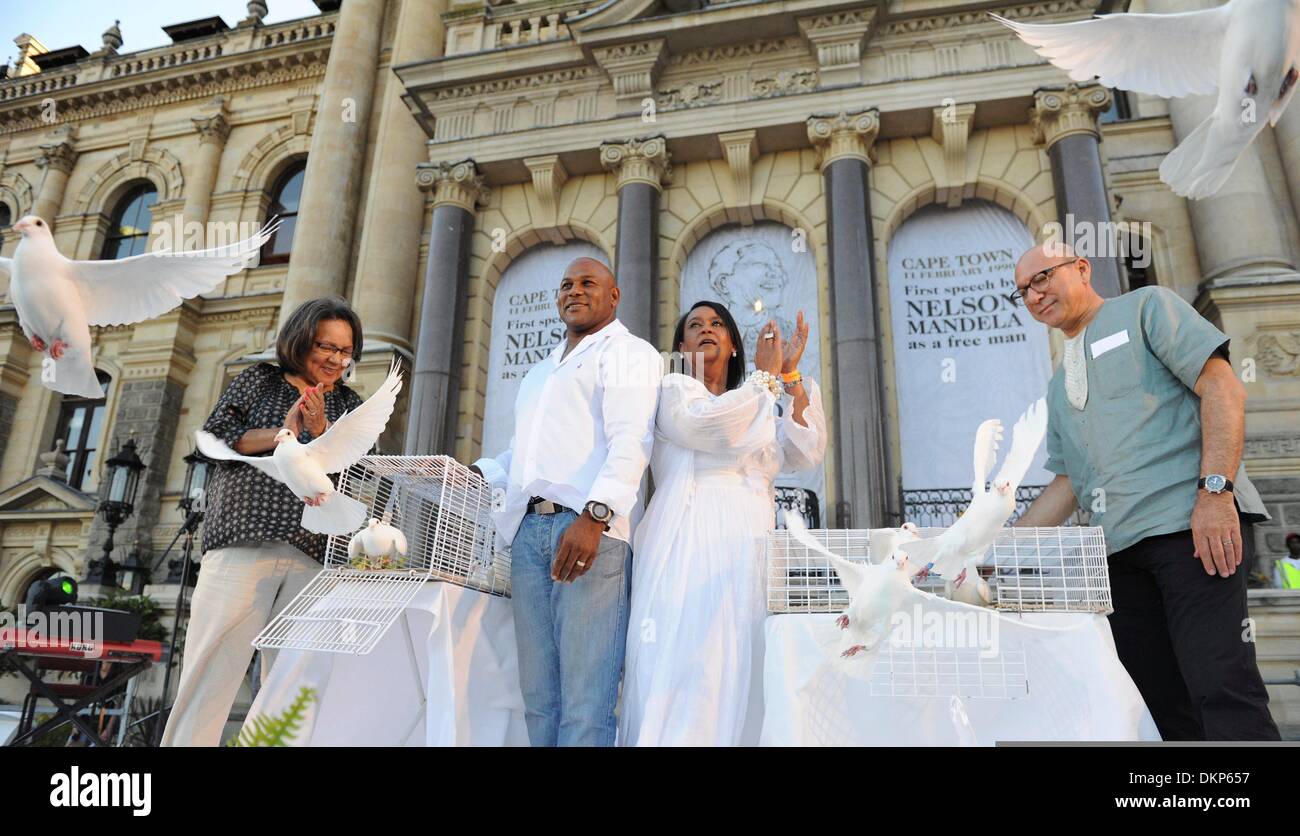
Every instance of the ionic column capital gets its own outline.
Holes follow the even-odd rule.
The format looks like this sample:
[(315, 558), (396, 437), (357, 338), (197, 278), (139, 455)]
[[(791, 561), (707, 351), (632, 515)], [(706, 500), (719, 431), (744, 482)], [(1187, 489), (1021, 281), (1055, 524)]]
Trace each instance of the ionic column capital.
[(873, 108), (862, 112), (814, 115), (807, 120), (808, 139), (818, 151), (820, 167), (844, 158), (860, 159), (869, 164), (874, 161), (873, 146), (879, 131), (879, 111)]
[(486, 186), (484, 176), (479, 173), (472, 158), (457, 162), (437, 162), (417, 164), (416, 183), (422, 192), (433, 192), (433, 202), (435, 207), (446, 204), (459, 206), (472, 214), (477, 208), (486, 204), (490, 195), (490, 189)]
[(652, 186), (657, 190), (662, 190), (662, 185), (671, 179), (671, 158), (663, 135), (643, 138), (635, 138), (622, 142), (602, 143), (600, 147), (600, 161), (606, 169), (616, 172), (618, 176), (617, 189), (630, 183), (641, 182)]
[(1100, 139), (1098, 117), (1112, 106), (1113, 97), (1109, 89), (1096, 83), (1070, 83), (1063, 88), (1038, 90), (1035, 94), (1035, 102), (1029, 113), (1034, 141), (1049, 148), (1062, 138), (1077, 134), (1090, 134)]

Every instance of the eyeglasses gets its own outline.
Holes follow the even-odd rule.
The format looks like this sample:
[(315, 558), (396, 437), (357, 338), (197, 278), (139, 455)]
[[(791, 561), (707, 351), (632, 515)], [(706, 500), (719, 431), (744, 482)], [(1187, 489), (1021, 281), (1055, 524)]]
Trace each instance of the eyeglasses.
[(313, 341), (315, 349), (320, 353), (328, 356), (339, 355), (345, 360), (350, 360), (353, 356), (353, 349), (349, 348), (342, 348), (329, 343), (317, 341)]
[(1019, 288), (1009, 296), (1012, 302), (1018, 305), (1024, 305), (1026, 292), (1031, 289), (1041, 294), (1045, 292), (1054, 272), (1064, 266), (1076, 263), (1080, 259), (1076, 257), (1059, 263), (1034, 275), (1024, 288)]

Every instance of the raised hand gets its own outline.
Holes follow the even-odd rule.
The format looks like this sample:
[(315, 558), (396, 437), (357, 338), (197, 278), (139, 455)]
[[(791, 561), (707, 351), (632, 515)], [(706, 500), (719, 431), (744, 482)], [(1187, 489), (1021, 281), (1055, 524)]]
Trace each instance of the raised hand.
[(754, 361), (756, 369), (768, 372), (775, 375), (780, 373), (783, 360), (783, 348), (782, 339), (779, 328), (774, 320), (769, 320), (758, 332)]
[(810, 325), (805, 321), (803, 311), (798, 311), (795, 332), (783, 347), (783, 359), (781, 369), (782, 373), (789, 373), (797, 370), (802, 355), (807, 345), (810, 333)]

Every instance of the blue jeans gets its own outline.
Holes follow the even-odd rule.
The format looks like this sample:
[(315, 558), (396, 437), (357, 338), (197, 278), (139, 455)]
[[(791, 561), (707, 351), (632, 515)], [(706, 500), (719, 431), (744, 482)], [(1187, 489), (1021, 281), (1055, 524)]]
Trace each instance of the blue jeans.
[(613, 746), (616, 732), (615, 708), (625, 649), (629, 600), (629, 545), (603, 535), (591, 569), (572, 583), (552, 581), (551, 570), (562, 536), (578, 514), (567, 510), (550, 515), (528, 514), (524, 518), (512, 544), (511, 565), (512, 598), (521, 683), (530, 742), (534, 746)]

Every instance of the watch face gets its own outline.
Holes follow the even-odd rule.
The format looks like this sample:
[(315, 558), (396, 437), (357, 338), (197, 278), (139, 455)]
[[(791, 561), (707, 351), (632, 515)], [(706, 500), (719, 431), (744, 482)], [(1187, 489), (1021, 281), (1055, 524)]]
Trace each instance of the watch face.
[(593, 502), (591, 505), (591, 513), (593, 517), (599, 520), (605, 520), (610, 514), (610, 510), (608, 506), (599, 502)]
[(1226, 478), (1218, 474), (1212, 475), (1206, 477), (1206, 489), (1211, 492), (1217, 493), (1223, 491), (1226, 485)]

